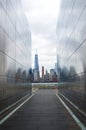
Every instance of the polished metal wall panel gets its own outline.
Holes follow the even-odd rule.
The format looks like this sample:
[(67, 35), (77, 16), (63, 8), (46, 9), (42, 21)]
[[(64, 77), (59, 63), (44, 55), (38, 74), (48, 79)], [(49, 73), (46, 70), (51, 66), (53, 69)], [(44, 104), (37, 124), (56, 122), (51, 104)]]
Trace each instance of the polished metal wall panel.
[(15, 42), (15, 28), (10, 20), (8, 16), (6, 16), (6, 32), (9, 37)]
[(4, 31), (6, 28), (6, 22), (5, 24), (6, 20), (6, 12), (5, 12), (3, 7), (0, 3), (0, 26)]
[(64, 71), (65, 74), (63, 74), (69, 76), (67, 77), (69, 78), (65, 79), (65, 77), (63, 77), (65, 81), (66, 79), (67, 80), (70, 79), (69, 77), (73, 76), (79, 77), (80, 80), (80, 76), (84, 75), (85, 77), (85, 73), (86, 69), (85, 70), (86, 62), (85, 58), (86, 56), (86, 23), (86, 1), (84, 0), (64, 0), (66, 1), (62, 0), (61, 1), (60, 9), (59, 13), (57, 27), (58, 46), (58, 53), (60, 56), (60, 63), (61, 71)]
[(5, 52), (5, 43), (6, 45), (5, 38), (5, 33), (3, 29), (1, 27), (0, 29), (0, 50), (1, 52)]
[(0, 54), (0, 76), (6, 75), (5, 74), (5, 68), (4, 70), (5, 64), (5, 56), (1, 51)]
[(12, 3), (12, 1), (11, 0), (7, 0), (6, 5), (7, 6), (6, 11), (9, 18), (13, 25), (16, 26), (16, 9)]
[(6, 12), (6, 1), (8, 0), (0, 0), (0, 3), (5, 10)]
[(11, 97), (20, 93), (24, 95), (23, 92), (31, 93), (31, 85), (30, 81), (27, 80), (27, 73), (29, 69), (31, 66), (31, 36), (28, 23), (22, 10), (22, 8), (21, 1), (15, 0), (0, 0), (0, 101), (3, 99), (7, 99), (7, 97)]
[(5, 51), (6, 55), (15, 60), (16, 56), (16, 45), (6, 34), (5, 39), (6, 46), (5, 44), (6, 48)]

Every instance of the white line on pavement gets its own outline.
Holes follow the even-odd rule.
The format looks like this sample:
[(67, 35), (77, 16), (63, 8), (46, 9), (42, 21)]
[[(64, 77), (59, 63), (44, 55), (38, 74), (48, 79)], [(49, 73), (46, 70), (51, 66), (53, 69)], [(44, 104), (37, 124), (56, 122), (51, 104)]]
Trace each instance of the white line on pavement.
[(82, 129), (80, 130), (86, 130), (86, 128), (75, 115), (71, 110), (64, 102), (59, 96), (60, 95), (56, 94), (57, 98), (59, 98), (59, 99), (63, 105), (67, 110), (72, 117), (80, 128)]
[(22, 106), (36, 94), (33, 94), (22, 103), (12, 111), (1, 120), (0, 121), (0, 126), (2, 124), (12, 115)]

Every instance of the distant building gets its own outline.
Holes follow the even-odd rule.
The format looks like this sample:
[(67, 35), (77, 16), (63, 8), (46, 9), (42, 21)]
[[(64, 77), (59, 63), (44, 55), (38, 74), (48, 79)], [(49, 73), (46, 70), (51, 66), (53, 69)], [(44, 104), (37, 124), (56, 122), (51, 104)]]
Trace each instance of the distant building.
[(44, 83), (44, 66), (42, 66), (42, 80)]
[(57, 82), (58, 81), (56, 73), (54, 69), (50, 69), (49, 81), (52, 82)]
[(55, 68), (54, 69), (57, 75), (57, 63), (55, 63)]
[(40, 77), (39, 74), (39, 65), (38, 58), (38, 54), (35, 54), (35, 58), (34, 69), (34, 80), (35, 82), (39, 82)]
[(46, 69), (45, 80), (47, 82), (49, 82), (49, 74), (47, 70)]
[(39, 71), (38, 73), (35, 69), (34, 72), (34, 80), (35, 82), (39, 82)]
[(35, 65), (34, 69), (37, 71), (39, 71), (39, 67), (38, 58), (38, 54), (35, 54)]
[(33, 72), (32, 68), (29, 68), (28, 72), (28, 76), (27, 80), (30, 82), (33, 82), (34, 79)]

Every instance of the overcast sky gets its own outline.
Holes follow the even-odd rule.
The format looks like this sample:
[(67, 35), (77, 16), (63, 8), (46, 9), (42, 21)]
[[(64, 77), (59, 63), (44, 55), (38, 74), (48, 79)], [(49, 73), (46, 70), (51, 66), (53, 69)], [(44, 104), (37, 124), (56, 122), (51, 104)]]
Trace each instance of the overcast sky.
[(57, 45), (57, 40), (56, 29), (58, 16), (60, 3), (60, 0), (22, 0), (23, 6), (25, 13), (26, 16), (29, 23), (30, 28), (32, 37), (32, 67), (34, 67), (34, 56), (37, 49), (37, 51), (39, 58), (39, 66), (41, 71), (41, 67), (44, 66), (46, 70), (50, 71), (49, 70), (50, 68), (54, 68), (54, 65), (56, 61), (56, 57), (57, 53), (56, 51)]

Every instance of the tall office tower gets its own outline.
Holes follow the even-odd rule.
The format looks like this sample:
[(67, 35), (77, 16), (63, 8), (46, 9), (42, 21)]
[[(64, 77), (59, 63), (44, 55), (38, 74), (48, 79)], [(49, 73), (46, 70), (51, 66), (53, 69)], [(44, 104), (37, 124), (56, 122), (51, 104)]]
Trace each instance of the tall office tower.
[(50, 81), (53, 81), (53, 78), (55, 74), (55, 70), (54, 69), (50, 69)]
[(55, 63), (54, 69), (57, 75), (57, 63)]
[(49, 82), (49, 74), (47, 70), (46, 69), (45, 80), (47, 82)]
[(42, 81), (44, 81), (44, 66), (42, 66)]
[(35, 70), (38, 71), (39, 71), (39, 67), (38, 60), (38, 54), (35, 54)]
[(34, 72), (34, 81), (38, 82), (39, 80), (39, 67), (38, 58), (38, 54), (35, 54), (35, 59)]
[(50, 80), (52, 82), (57, 82), (58, 81), (57, 76), (55, 70), (56, 69), (50, 69), (49, 81)]

